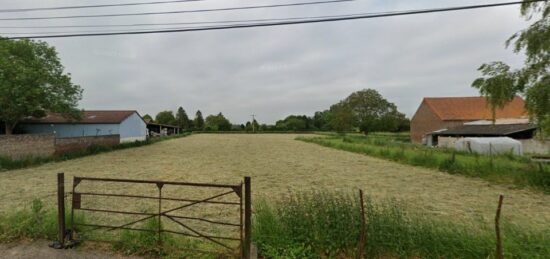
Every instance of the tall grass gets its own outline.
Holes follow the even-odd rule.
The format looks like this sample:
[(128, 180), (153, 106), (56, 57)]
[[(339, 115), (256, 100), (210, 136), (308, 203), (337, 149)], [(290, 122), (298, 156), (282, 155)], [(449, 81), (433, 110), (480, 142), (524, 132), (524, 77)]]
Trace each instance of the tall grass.
[(505, 184), (511, 184), (520, 187), (529, 186), (544, 192), (550, 192), (550, 166), (535, 163), (524, 157), (508, 155), (490, 156), (460, 152), (447, 149), (434, 149), (400, 141), (377, 137), (352, 136), (334, 137), (298, 137), (297, 140), (318, 144), (324, 146), (386, 159), (400, 163), (436, 169), (445, 172), (481, 178), (494, 183)]
[(83, 150), (66, 153), (62, 155), (58, 155), (47, 157), (27, 157), (15, 160), (4, 156), (0, 156), (0, 171), (4, 171), (25, 168), (52, 162), (64, 161), (97, 154), (119, 150), (144, 146), (166, 140), (188, 136), (191, 133), (184, 133), (184, 134), (148, 139), (144, 141), (127, 142), (112, 146), (98, 145), (93, 145)]
[[(256, 205), (253, 226), (253, 238), (259, 249), (259, 253), (266, 258), (351, 258), (356, 254), (360, 233), (361, 215), (358, 199), (346, 194), (315, 191), (315, 192), (294, 194), (278, 202), (270, 203), (264, 200)], [(366, 258), (490, 258), (494, 256), (495, 239), (492, 227), (474, 223), (466, 224), (433, 219), (420, 215), (407, 213), (399, 202), (391, 200), (376, 204), (367, 197), (365, 204), (367, 227), (367, 240), (365, 244)], [(550, 240), (550, 232), (535, 232), (507, 224), (503, 225), (505, 256), (512, 258), (543, 258), (550, 253), (550, 246), (546, 246)]]
[[(52, 240), (57, 239), (57, 229), (58, 225), (57, 220), (57, 211), (50, 208), (46, 208), (41, 200), (35, 198), (30, 206), (19, 210), (0, 214), (0, 242), (10, 242), (25, 239), (47, 239)], [(85, 218), (79, 214), (75, 214), (75, 222), (80, 223), (85, 223)], [(66, 225), (69, 226), (70, 212), (66, 209)]]

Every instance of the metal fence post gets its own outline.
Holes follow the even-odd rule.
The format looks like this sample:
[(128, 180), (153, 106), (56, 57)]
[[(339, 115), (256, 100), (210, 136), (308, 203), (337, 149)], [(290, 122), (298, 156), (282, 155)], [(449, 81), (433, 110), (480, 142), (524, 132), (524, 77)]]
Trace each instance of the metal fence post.
[(504, 258), (503, 253), (502, 243), (500, 229), (500, 217), (503, 200), (504, 196), (501, 194), (500, 196), (499, 194), (499, 199), (495, 218), (495, 222), (496, 242), (496, 251), (495, 258), (499, 259), (503, 259)]
[(248, 259), (250, 258), (251, 240), (251, 178), (247, 176), (244, 180), (245, 186), (245, 222), (244, 226), (245, 234), (244, 255), (245, 258)]
[(58, 173), (57, 176), (57, 182), (58, 216), (58, 234), (59, 244), (63, 247), (64, 247), (65, 239), (65, 209), (64, 188), (64, 173)]
[(365, 247), (366, 237), (366, 223), (365, 216), (364, 203), (363, 192), (360, 188), (359, 191), (361, 217), (361, 221), (360, 238), (358, 246), (358, 252), (356, 258), (361, 259), (359, 258), (364, 258)]

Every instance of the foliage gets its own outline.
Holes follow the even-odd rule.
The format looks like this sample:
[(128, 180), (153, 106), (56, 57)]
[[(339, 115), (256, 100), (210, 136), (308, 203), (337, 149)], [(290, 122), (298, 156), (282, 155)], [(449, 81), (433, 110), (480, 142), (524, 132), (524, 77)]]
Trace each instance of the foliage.
[(147, 121), (154, 122), (154, 120), (149, 114), (145, 114), (142, 118), (143, 118), (143, 120)]
[(284, 120), (280, 120), (276, 122), (275, 126), (275, 130), (280, 131), (302, 131), (315, 130), (312, 119), (305, 115), (289, 115), (291, 116), (287, 116)]
[(192, 127), (192, 122), (185, 111), (182, 107), (179, 107), (176, 114), (176, 125), (182, 129), (183, 130), (187, 130)]
[(414, 144), (406, 143), (399, 139), (393, 139), (389, 136), (374, 135), (370, 136), (346, 136), (342, 138), (337, 136), (323, 137), (298, 137), (297, 139), (307, 142), (314, 143), (324, 146), (382, 158), (406, 164), (436, 169), (453, 174), (460, 174), (472, 177), (478, 177), (494, 183), (511, 184), (520, 187), (530, 186), (545, 192), (550, 192), (550, 166), (537, 164), (526, 158), (502, 155), (498, 156), (487, 156), (460, 152), (444, 149), (434, 149)]
[(524, 0), (521, 10), (523, 16), (529, 21), (534, 17), (540, 18), (527, 28), (513, 35), (507, 40), (506, 45), (508, 48), (512, 44), (514, 53), (526, 53), (526, 58), (525, 63), (523, 68), (512, 71), (509, 66), (500, 61), (482, 65), (479, 69), (484, 77), (476, 79), (471, 86), (479, 89), (481, 94), (488, 98), (493, 110), (506, 104), (515, 94), (524, 94), (526, 98), (526, 105), (532, 119), (538, 123), (542, 128), (546, 132), (550, 131), (548, 120), (550, 120), (550, 8), (550, 2), (546, 1), (542, 2), (535, 2)]
[(353, 124), (362, 132), (366, 134), (371, 132), (380, 131), (386, 131), (395, 132), (399, 127), (399, 122), (405, 119), (405, 115), (397, 111), (397, 107), (392, 103), (383, 98), (375, 89), (365, 89), (353, 93), (336, 105), (348, 107), (351, 111), (353, 115)]
[(219, 131), (227, 131), (231, 130), (231, 124), (228, 119), (227, 120), (221, 112), (219, 114), (215, 115), (210, 115), (206, 117), (205, 122), (205, 128), (206, 130)]
[(193, 124), (195, 128), (195, 129), (202, 130), (204, 129), (204, 125), (205, 123), (202, 114), (200, 110), (198, 110), (195, 115), (194, 122), (193, 120)]
[(172, 111), (167, 111), (162, 111), (158, 113), (155, 117), (155, 122), (160, 124), (171, 125), (177, 125), (177, 122), (175, 117)]
[(346, 132), (351, 131), (353, 122), (353, 115), (352, 110), (348, 106), (344, 105), (333, 105), (330, 110), (330, 119), (329, 124), (331, 129), (337, 132)]
[(508, 103), (513, 100), (517, 91), (515, 88), (516, 86), (516, 77), (515, 73), (510, 71), (510, 67), (502, 62), (494, 62), (490, 64), (484, 64), (478, 69), (485, 77), (476, 79), (472, 84), (473, 87), (479, 89), (480, 93), (486, 97), (491, 109), (493, 122), (495, 121), (497, 108), (503, 108)]
[(78, 158), (112, 151), (144, 146), (166, 140), (187, 136), (190, 134), (181, 134), (177, 135), (174, 135), (148, 139), (144, 141), (139, 141), (123, 143), (113, 146), (103, 146), (99, 145), (91, 146), (84, 150), (72, 152), (57, 156), (45, 157), (29, 157), (16, 160), (13, 160), (7, 157), (0, 156), (0, 172), (3, 171), (11, 170), (35, 166), (51, 162), (65, 161)]
[(45, 42), (28, 40), (11, 40), (0, 38), (0, 120), (4, 122), (6, 134), (10, 134), (20, 120), (27, 116), (44, 117), (48, 111), (55, 112), (77, 119), (80, 113), (77, 108), (78, 102), (82, 97), (82, 91), (80, 87), (72, 83), (70, 74), (66, 74), (55, 49)]
[[(56, 239), (57, 235), (57, 212), (49, 208), (45, 208), (43, 202), (39, 199), (34, 199), (30, 206), (16, 211), (11, 214), (0, 214), (0, 242), (9, 242), (24, 239)], [(84, 224), (85, 220), (80, 214), (75, 214), (75, 222)], [(70, 214), (70, 210), (66, 209), (66, 225), (69, 226)]]
[[(321, 191), (313, 191), (291, 195), (277, 202), (262, 201), (255, 205), (255, 213), (253, 223), (253, 238), (258, 246), (260, 255), (269, 258), (351, 258), (356, 252), (360, 235), (361, 214), (358, 198), (345, 193)], [(404, 205), (394, 200), (386, 200), (375, 204), (367, 195), (365, 202), (365, 215), (367, 224), (365, 250), (367, 258), (487, 258), (494, 256), (495, 241), (492, 227), (483, 222), (473, 223), (450, 221), (407, 212)], [(550, 247), (546, 246), (548, 235), (543, 231), (526, 230), (504, 222), (502, 228), (506, 256), (512, 258), (541, 258), (550, 252)]]

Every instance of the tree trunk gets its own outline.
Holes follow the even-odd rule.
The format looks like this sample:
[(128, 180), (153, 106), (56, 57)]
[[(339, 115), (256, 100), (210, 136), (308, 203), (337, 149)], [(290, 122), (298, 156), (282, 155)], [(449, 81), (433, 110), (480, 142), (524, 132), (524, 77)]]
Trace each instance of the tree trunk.
[(10, 123), (6, 122), (5, 125), (5, 134), (7, 135), (11, 135), (13, 132), (13, 130), (15, 126), (15, 124)]

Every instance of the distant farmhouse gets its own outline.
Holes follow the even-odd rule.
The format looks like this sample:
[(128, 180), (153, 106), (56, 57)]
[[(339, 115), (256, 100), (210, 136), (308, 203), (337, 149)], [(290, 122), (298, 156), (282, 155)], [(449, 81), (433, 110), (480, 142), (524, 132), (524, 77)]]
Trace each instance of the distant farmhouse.
[(531, 138), (537, 128), (528, 124), (527, 114), (524, 101), (521, 97), (516, 97), (502, 109), (497, 109), (495, 116), (499, 124), (504, 126), (493, 127), (490, 121), (492, 118), (492, 113), (485, 97), (436, 97), (434, 98), (424, 98), (420, 106), (411, 120), (411, 140), (415, 143), (422, 143), (432, 145), (437, 144), (437, 136), (452, 136), (456, 137), (477, 136), (517, 136), (521, 138)]
[(119, 143), (147, 140), (147, 128), (145, 122), (136, 110), (96, 110), (94, 111), (83, 111), (80, 120), (74, 120), (66, 118), (56, 113), (50, 113), (45, 117), (37, 119), (35, 118), (28, 118), (20, 122), (18, 126), (19, 130), (23, 133), (35, 134), (42, 133), (51, 133), (55, 134), (55, 138), (64, 138), (87, 137), (106, 136), (119, 135)]

